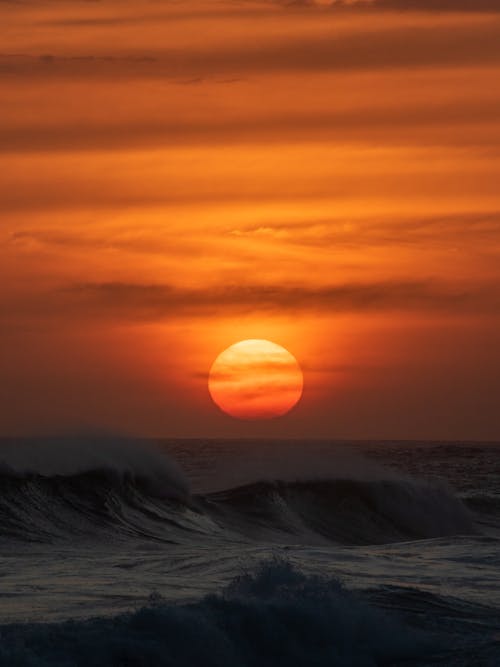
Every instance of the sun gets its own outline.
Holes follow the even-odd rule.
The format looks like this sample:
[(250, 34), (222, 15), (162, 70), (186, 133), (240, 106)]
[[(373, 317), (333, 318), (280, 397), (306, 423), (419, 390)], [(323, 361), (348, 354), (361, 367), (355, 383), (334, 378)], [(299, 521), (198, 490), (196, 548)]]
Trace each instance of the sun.
[(235, 343), (222, 352), (215, 360), (209, 372), (208, 385), (210, 394), (214, 402), (222, 411), (235, 418), (250, 420), (270, 419), (283, 416), (291, 410), (301, 398), (303, 389), (303, 374), (295, 357), (283, 347), (271, 341), (259, 339), (250, 339)]

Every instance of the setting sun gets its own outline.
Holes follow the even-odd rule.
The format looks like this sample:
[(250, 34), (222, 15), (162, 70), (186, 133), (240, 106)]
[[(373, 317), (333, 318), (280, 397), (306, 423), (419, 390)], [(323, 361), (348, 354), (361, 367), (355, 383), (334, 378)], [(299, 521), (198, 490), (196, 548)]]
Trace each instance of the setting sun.
[(303, 386), (303, 377), (302, 372), (294, 356), (283, 347), (267, 340), (252, 339), (238, 342), (225, 350), (219, 355), (211, 367), (208, 384), (212, 399), (221, 410), (233, 417), (244, 419), (266, 419), (283, 416), (291, 410), (301, 398)]

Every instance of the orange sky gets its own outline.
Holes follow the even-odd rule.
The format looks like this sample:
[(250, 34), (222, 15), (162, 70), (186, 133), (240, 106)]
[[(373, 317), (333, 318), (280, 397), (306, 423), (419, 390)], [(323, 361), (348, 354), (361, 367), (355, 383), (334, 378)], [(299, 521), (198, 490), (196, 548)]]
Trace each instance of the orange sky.
[[(500, 173), (500, 0), (375, 0), (371, 3), (188, 1), (0, 2), (2, 41), (0, 57), (0, 272), (0, 432), (16, 434), (104, 429), (128, 434), (178, 436), (256, 435), (355, 438), (500, 439)], [(268, 338), (288, 348), (304, 368), (304, 399), (287, 417), (263, 424), (238, 422), (218, 412), (207, 392), (207, 373), (215, 357), (228, 345), (245, 338)]]

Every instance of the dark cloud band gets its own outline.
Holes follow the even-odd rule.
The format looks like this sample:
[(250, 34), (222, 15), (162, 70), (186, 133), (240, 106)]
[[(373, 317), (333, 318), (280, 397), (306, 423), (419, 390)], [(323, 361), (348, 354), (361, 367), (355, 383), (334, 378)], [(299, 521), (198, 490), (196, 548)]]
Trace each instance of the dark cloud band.
[(266, 312), (284, 314), (303, 311), (316, 311), (331, 314), (336, 312), (392, 310), (442, 310), (447, 312), (476, 310), (496, 312), (500, 304), (500, 286), (448, 285), (429, 280), (421, 281), (367, 283), (352, 283), (318, 287), (258, 285), (215, 287), (203, 290), (188, 290), (161, 284), (95, 283), (74, 285), (52, 295), (53, 300), (64, 302), (65, 306), (86, 315), (107, 313), (107, 316), (136, 320), (153, 320), (173, 316), (188, 316), (233, 315), (255, 312)]

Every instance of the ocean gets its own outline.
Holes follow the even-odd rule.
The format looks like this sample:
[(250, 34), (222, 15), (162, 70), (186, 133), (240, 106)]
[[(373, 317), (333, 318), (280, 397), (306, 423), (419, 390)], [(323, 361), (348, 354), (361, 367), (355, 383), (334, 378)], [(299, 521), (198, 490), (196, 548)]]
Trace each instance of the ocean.
[(0, 666), (107, 666), (229, 667), (424, 666), (444, 665), (498, 667), (500, 658), (500, 444), (464, 442), (358, 442), (235, 440), (148, 440), (84, 436), (76, 438), (3, 439), (0, 443)]

